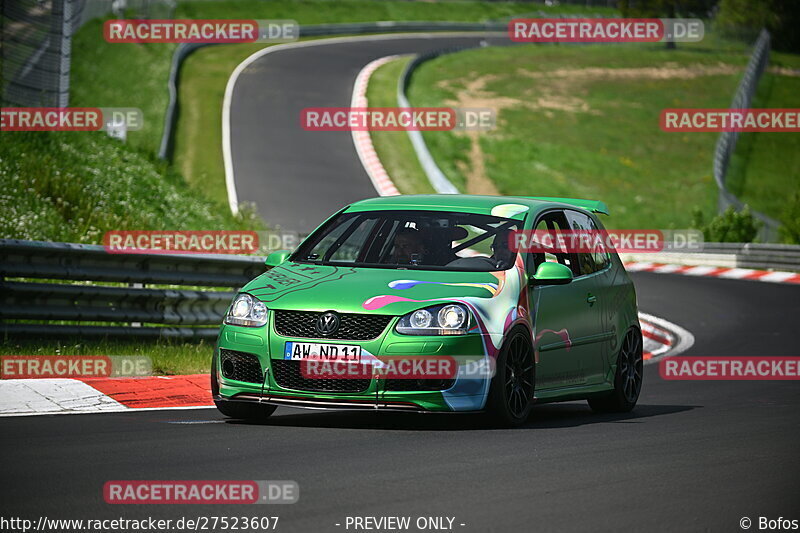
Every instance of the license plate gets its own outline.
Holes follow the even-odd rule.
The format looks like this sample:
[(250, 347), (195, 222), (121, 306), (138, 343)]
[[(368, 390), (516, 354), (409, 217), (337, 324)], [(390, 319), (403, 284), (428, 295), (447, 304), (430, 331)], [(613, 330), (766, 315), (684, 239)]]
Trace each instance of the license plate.
[(284, 360), (319, 360), (323, 361), (355, 363), (360, 362), (361, 356), (361, 347), (357, 345), (327, 344), (295, 342), (286, 342), (285, 346), (284, 355)]

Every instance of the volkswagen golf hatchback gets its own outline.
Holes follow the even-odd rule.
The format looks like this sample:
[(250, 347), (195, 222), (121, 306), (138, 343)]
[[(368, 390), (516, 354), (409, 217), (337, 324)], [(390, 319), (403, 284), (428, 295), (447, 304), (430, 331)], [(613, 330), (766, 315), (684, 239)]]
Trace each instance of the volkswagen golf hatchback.
[(599, 245), (590, 250), (575, 251), (561, 247), (523, 249), (514, 245), (516, 236), (544, 233), (556, 236), (573, 230), (603, 232), (597, 213), (608, 214), (603, 202), (571, 199), (452, 195), (378, 197), (351, 204), (330, 217), (294, 251), (277, 251), (266, 257), (267, 271), (246, 285), (233, 301), (225, 317), (213, 358), (211, 381), (215, 404), (224, 415), (237, 418), (265, 418), (281, 405), (295, 407), (446, 412), (486, 411), (501, 425), (519, 425), (526, 420), (534, 403), (586, 399), (594, 410), (628, 411), (635, 406), (642, 386), (642, 343), (634, 287), (615, 251)]

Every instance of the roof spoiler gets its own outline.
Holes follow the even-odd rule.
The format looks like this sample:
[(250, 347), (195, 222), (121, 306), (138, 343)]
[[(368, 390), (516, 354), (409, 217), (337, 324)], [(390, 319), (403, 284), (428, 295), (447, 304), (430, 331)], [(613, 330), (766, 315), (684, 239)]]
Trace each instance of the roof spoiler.
[(608, 206), (602, 201), (569, 198), (549, 197), (526, 197), (534, 200), (558, 202), (576, 206), (594, 213), (609, 215)]

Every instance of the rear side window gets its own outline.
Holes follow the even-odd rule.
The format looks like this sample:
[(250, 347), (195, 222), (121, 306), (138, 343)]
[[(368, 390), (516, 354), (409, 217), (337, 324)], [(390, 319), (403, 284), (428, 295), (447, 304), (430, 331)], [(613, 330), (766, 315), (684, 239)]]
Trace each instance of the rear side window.
[[(610, 254), (605, 246), (601, 243), (594, 253), (592, 255), (595, 265), (596, 270), (602, 270), (610, 266), (611, 262)], [(605, 228), (601, 225), (598, 227), (593, 219), (589, 218), (593, 229), (601, 231), (605, 235)]]
[[(602, 239), (592, 239), (593, 244), (593, 248), (590, 253), (584, 252), (574, 254), (577, 259), (578, 275), (587, 275), (602, 270), (607, 267), (610, 262), (608, 252), (602, 243)], [(593, 236), (598, 234), (598, 228), (590, 216), (576, 211), (568, 210), (566, 213), (569, 224), (571, 230), (582, 231), (589, 231)]]

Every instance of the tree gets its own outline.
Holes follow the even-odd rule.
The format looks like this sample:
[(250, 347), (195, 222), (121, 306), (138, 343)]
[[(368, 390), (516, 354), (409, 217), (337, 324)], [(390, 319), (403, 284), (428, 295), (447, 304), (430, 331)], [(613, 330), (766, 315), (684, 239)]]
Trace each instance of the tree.
[(800, 52), (800, 32), (796, 31), (800, 23), (800, 2), (796, 0), (721, 0), (719, 13), (716, 21), (723, 34), (752, 41), (761, 29), (765, 27), (772, 33), (772, 47), (777, 50), (788, 52)]
[[(652, 18), (708, 18), (719, 0), (620, 0), (619, 7), (623, 17)], [(669, 39), (666, 43), (666, 49), (675, 49), (677, 44)]]

